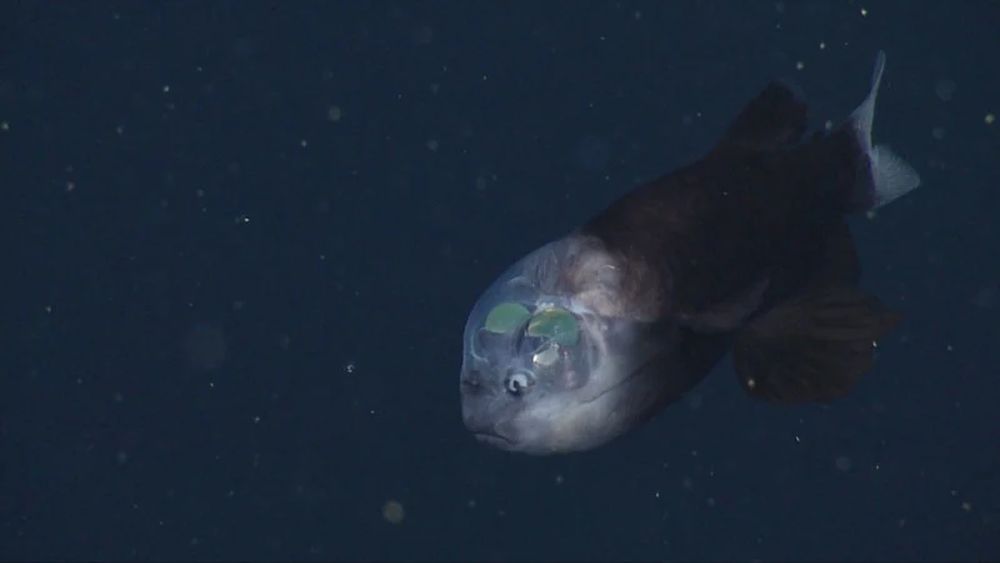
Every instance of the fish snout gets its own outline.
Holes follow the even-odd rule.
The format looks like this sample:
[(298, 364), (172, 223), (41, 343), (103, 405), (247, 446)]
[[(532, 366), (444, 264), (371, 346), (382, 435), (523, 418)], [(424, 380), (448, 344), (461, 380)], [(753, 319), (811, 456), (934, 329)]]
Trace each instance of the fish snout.
[(504, 417), (498, 412), (494, 394), (481, 381), (463, 376), (461, 384), (462, 399), (461, 403), (463, 423), (467, 430), (473, 434), (477, 440), (502, 448), (510, 448), (515, 442), (510, 424), (504, 424)]

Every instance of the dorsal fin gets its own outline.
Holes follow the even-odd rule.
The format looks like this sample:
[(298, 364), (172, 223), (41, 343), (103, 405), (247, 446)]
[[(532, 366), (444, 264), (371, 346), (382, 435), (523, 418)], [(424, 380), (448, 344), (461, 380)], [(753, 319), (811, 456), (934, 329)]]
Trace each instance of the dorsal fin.
[(768, 84), (761, 93), (750, 102), (735, 119), (724, 136), (721, 144), (755, 150), (771, 150), (799, 142), (806, 129), (807, 106), (786, 83), (775, 81)]

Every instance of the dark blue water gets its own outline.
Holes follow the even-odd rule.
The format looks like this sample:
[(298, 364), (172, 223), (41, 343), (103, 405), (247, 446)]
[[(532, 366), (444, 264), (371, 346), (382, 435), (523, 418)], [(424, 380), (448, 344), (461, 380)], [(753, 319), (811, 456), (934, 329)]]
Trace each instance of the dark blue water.
[[(995, 2), (379, 2), (230, 2), (6, 2), (0, 22), (0, 187), (3, 197), (3, 367), (0, 394), (0, 553), (2, 559), (668, 559), (997, 559), (1000, 549), (1000, 122), (987, 123), (1000, 113), (1000, 6)], [(861, 100), (878, 48), (889, 54), (874, 132), (921, 171), (922, 187), (853, 226), (865, 268), (864, 286), (906, 315), (903, 326), (882, 343), (876, 367), (849, 397), (826, 406), (776, 407), (746, 397), (727, 361), (688, 397), (639, 430), (591, 453), (541, 459), (508, 454), (477, 444), (462, 428), (457, 400), (462, 325), (479, 292), (512, 260), (576, 226), (637, 183), (689, 162), (709, 149), (741, 106), (775, 76), (798, 83), (810, 102), (813, 126), (843, 117)]]

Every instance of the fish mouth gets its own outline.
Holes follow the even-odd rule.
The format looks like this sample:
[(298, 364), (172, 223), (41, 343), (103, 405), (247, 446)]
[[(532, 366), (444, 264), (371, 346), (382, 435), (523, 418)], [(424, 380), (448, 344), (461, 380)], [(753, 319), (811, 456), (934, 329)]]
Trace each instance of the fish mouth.
[(515, 442), (509, 438), (494, 431), (476, 431), (472, 433), (478, 441), (503, 448), (508, 448), (514, 446)]

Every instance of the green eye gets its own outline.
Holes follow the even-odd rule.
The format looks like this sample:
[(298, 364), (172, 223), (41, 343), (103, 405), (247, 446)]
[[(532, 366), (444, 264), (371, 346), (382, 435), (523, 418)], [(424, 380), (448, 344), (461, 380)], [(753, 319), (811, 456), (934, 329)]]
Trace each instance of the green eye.
[(502, 303), (491, 310), (486, 319), (484, 327), (487, 331), (500, 334), (505, 334), (510, 333), (521, 327), (526, 320), (530, 317), (530, 313), (527, 308), (522, 305), (515, 303)]
[(571, 346), (577, 343), (579, 335), (579, 328), (575, 317), (569, 312), (563, 309), (548, 309), (535, 314), (531, 319), (527, 328), (527, 334), (531, 336), (548, 338), (563, 346)]

